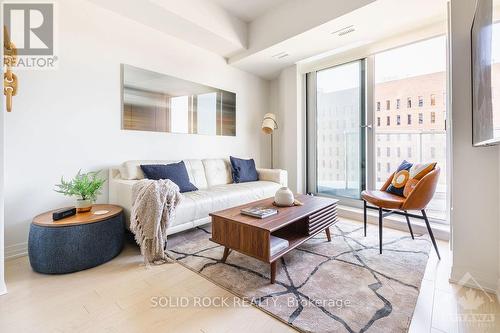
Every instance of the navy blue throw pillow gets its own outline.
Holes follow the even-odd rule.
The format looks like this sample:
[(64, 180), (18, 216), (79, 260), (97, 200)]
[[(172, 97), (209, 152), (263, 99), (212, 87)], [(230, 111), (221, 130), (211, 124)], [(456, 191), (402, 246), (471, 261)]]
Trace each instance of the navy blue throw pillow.
[(148, 179), (156, 180), (163, 179), (168, 179), (178, 185), (181, 193), (195, 191), (199, 189), (189, 181), (189, 177), (185, 165), (183, 161), (180, 162), (166, 165), (162, 164), (148, 165), (140, 165), (143, 172)]
[(394, 174), (393, 178), (391, 183), (385, 191), (399, 196), (404, 196), (404, 189), (406, 184), (410, 177), (409, 172), (410, 168), (412, 167), (412, 163), (408, 162), (405, 159), (400, 165)]
[(256, 169), (254, 160), (252, 159), (246, 160), (237, 158), (230, 156), (231, 165), (232, 171), (232, 176), (234, 183), (238, 183), (249, 182), (258, 180), (258, 174)]

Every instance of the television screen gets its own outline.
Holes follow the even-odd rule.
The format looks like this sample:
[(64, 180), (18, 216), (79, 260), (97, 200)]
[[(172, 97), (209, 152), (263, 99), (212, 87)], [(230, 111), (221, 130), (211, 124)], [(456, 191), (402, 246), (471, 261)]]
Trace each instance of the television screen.
[(500, 107), (497, 96), (500, 92), (500, 65), (499, 60), (500, 53), (498, 49), (500, 45), (498, 41), (500, 37), (500, 24), (496, 22), (494, 10), (495, 6), (493, 0), (478, 0), (471, 33), (472, 49), (472, 94), (473, 126), (473, 145), (478, 146), (496, 144), (500, 143)]

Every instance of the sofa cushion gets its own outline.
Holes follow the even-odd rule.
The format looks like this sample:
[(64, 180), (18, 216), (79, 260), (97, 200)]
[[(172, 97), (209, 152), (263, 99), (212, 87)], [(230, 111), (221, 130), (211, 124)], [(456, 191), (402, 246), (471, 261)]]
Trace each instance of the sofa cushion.
[(208, 187), (216, 186), (217, 185), (228, 184), (232, 183), (231, 168), (228, 160), (221, 159), (203, 159), (202, 162), (204, 166), (205, 171), (205, 175)]
[(201, 190), (193, 192), (184, 193), (183, 195), (186, 200), (186, 206), (181, 200), (181, 204), (177, 207), (177, 211), (181, 212), (180, 215), (176, 215), (176, 220), (174, 224), (177, 225), (190, 221), (188, 220), (182, 221), (183, 216), (188, 216), (193, 214), (184, 213), (184, 209), (190, 209), (194, 214), (194, 219), (196, 220), (208, 217), (210, 213), (240, 205), (265, 198), (272, 197), (280, 187), (278, 183), (263, 181), (252, 182), (236, 184), (228, 184), (218, 185), (205, 190)]
[(194, 192), (187, 192), (183, 194), (183, 198), (180, 203), (177, 207), (174, 214), (174, 218), (170, 221), (169, 228), (177, 226), (191, 222), (196, 220), (195, 209), (197, 204), (188, 194), (200, 192), (196, 191)]
[(188, 173), (186, 169), (185, 163), (182, 161), (178, 163), (166, 164), (142, 165), (140, 166), (142, 170), (149, 180), (150, 179), (156, 180), (163, 179), (168, 179), (172, 181), (178, 185), (181, 193), (195, 191), (199, 189), (191, 183), (189, 179)]
[(272, 197), (281, 186), (277, 183), (264, 181), (258, 181), (254, 182), (237, 183), (214, 186), (210, 189), (213, 200), (213, 212), (244, 204), (266, 198)]
[(254, 159), (248, 159), (248, 160), (236, 158), (231, 155), (230, 159), (232, 171), (232, 178), (235, 183), (241, 183), (245, 182), (258, 181), (258, 174), (256, 168)]
[(205, 174), (205, 170), (203, 164), (201, 160), (193, 159), (189, 160), (184, 160), (189, 177), (191, 183), (195, 185), (198, 189), (206, 189), (208, 185), (207, 186), (207, 182)]

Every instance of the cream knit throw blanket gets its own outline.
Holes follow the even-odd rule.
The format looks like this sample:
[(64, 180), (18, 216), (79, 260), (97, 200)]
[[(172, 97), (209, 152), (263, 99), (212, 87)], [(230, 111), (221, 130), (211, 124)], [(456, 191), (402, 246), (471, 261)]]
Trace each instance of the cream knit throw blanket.
[(150, 263), (161, 264), (169, 261), (168, 257), (164, 248), (167, 237), (167, 228), (174, 217), (175, 210), (182, 198), (179, 188), (176, 184), (169, 180), (153, 180), (145, 179), (134, 184), (132, 191), (132, 198), (133, 202), (130, 223), (130, 229), (135, 235), (135, 239), (140, 248), (146, 264), (149, 265)]

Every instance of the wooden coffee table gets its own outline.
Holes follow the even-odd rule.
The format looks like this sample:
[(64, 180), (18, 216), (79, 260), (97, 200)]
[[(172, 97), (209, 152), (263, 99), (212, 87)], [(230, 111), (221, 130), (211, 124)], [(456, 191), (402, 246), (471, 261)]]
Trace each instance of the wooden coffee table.
[[(296, 199), (300, 200), (305, 205), (290, 207), (274, 207), (273, 204), (274, 198), (270, 198), (235, 207), (210, 214), (212, 218), (212, 236), (210, 240), (225, 247), (222, 262), (226, 261), (231, 249), (239, 252), (270, 264), (271, 272), (271, 283), (275, 283), (276, 266), (278, 259), (322, 231), (326, 232), (328, 242), (331, 238), (329, 227), (337, 221), (337, 200), (328, 198), (303, 195), (297, 195)], [(240, 213), (242, 208), (260, 206), (278, 208), (278, 214), (262, 219), (247, 216)], [(270, 254), (270, 241), (271, 235), (288, 240), (290, 246), (274, 254)]]

